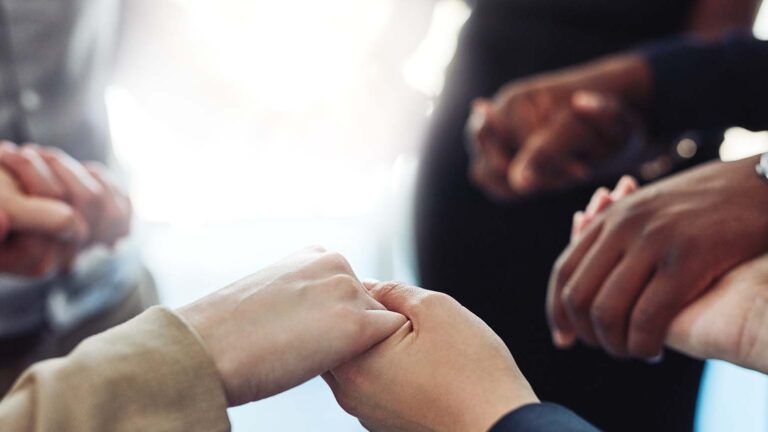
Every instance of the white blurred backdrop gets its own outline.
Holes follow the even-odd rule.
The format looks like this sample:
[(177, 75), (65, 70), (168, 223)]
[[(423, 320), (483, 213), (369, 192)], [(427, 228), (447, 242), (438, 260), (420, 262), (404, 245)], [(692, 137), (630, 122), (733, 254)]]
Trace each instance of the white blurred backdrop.
[[(250, 273), (307, 244), (321, 244), (346, 254), (359, 276), (415, 282), (410, 245), (410, 200), (420, 139), (443, 81), (444, 70), (453, 53), (458, 31), (470, 12), (462, 0), (129, 0), (125, 30), (125, 41), (115, 79), (107, 97), (116, 155), (128, 177), (138, 218), (137, 229), (146, 262), (157, 279), (163, 303), (177, 307)], [(317, 380), (266, 401), (231, 410), (234, 430), (359, 431), (359, 424), (340, 410), (321, 381)], [(766, 431), (767, 384), (764, 377), (719, 364), (710, 368), (699, 423), (699, 430)], [(766, 136), (735, 129), (722, 151), (725, 159), (768, 148)], [(768, 8), (755, 32), (768, 37)]]

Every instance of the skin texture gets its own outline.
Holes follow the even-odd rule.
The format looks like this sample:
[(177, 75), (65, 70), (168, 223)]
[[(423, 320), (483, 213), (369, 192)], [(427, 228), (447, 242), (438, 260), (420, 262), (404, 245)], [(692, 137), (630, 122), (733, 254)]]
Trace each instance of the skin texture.
[(542, 191), (566, 187), (590, 178), (596, 169), (606, 169), (611, 159), (626, 149), (631, 137), (642, 135), (644, 130), (639, 113), (643, 110), (650, 87), (650, 71), (644, 58), (633, 55), (621, 55), (581, 66), (514, 82), (502, 88), (492, 100), (478, 99), (473, 105), (473, 111), (467, 126), (468, 141), (471, 158), (469, 175), (473, 182), (493, 198), (503, 200)]
[(550, 281), (547, 309), (555, 342), (565, 347), (577, 338), (590, 345), (603, 345), (612, 355), (651, 359), (660, 354), (667, 329), (673, 318), (688, 304), (703, 294), (710, 285), (735, 267), (760, 255), (768, 249), (768, 222), (763, 216), (768, 204), (768, 188), (754, 172), (756, 157), (730, 163), (711, 163), (646, 187), (619, 202), (600, 215), (578, 239), (570, 245), (557, 261)]
[[(666, 343), (668, 347), (701, 359), (720, 359), (764, 373), (768, 372), (768, 325), (768, 255), (764, 255), (739, 266), (712, 284), (706, 293), (685, 307), (673, 320), (666, 336)], [(575, 215), (572, 241), (576, 241), (581, 234), (590, 227), (593, 221), (611, 206), (637, 190), (637, 182), (633, 179), (625, 176), (611, 193), (603, 187), (596, 192), (586, 210)]]
[(392, 334), (405, 324), (406, 318), (401, 314), (388, 311), (368, 294), (342, 255), (310, 247), (178, 311), (201, 336), (220, 373), (230, 405), (235, 406), (269, 397), (300, 384), (333, 368), (362, 353)]
[(516, 365), (508, 349), (497, 335), (480, 319), (447, 295), (394, 283), (370, 285), (371, 295), (389, 309), (404, 314), (410, 320), (392, 336), (361, 356), (323, 376), (342, 407), (371, 431), (486, 431), (503, 416), (516, 408), (539, 401)]

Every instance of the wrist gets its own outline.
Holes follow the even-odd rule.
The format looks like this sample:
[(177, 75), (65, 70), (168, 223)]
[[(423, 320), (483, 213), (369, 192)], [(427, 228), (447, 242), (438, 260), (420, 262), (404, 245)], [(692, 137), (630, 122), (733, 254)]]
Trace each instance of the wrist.
[(248, 401), (241, 401), (234, 392), (233, 387), (227, 378), (230, 374), (228, 372), (230, 362), (223, 357), (221, 348), (217, 344), (218, 337), (216, 333), (216, 323), (221, 319), (210, 313), (212, 308), (216, 308), (207, 299), (203, 299), (178, 309), (174, 311), (188, 326), (196, 335), (215, 367), (218, 373), (218, 377), (224, 389), (228, 404), (230, 407), (239, 405)]

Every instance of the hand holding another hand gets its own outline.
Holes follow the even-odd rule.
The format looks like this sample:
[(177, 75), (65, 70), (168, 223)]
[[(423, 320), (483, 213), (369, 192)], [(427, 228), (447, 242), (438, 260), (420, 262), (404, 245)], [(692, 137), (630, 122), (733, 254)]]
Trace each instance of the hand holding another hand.
[(649, 71), (642, 58), (630, 55), (514, 82), (503, 88), (492, 101), (481, 99), (476, 101), (467, 127), (471, 154), (470, 178), (494, 198), (503, 199), (569, 186), (586, 180), (599, 170), (605, 171), (607, 162), (627, 149), (630, 138), (644, 130), (637, 111), (648, 92)]
[(398, 313), (388, 311), (368, 294), (342, 256), (319, 248), (311, 248), (292, 255), (284, 260), (178, 311), (197, 331), (210, 353), (220, 373), (230, 405), (234, 406), (266, 398), (298, 385), (355, 357), (391, 335), (406, 323), (406, 318)]
[(768, 203), (768, 186), (754, 173), (755, 157), (736, 162), (708, 164), (653, 184), (621, 200), (601, 214), (566, 250), (559, 258), (550, 281), (548, 311), (555, 342), (566, 347), (576, 337), (591, 345), (601, 345), (614, 355), (651, 359), (659, 355), (670, 323), (690, 303), (705, 293), (714, 282), (739, 265), (759, 256), (768, 250), (768, 219), (764, 216)]
[(511, 410), (539, 401), (504, 343), (484, 322), (447, 295), (398, 284), (379, 284), (371, 287), (371, 295), (390, 310), (404, 314), (410, 321), (399, 328), (396, 333), (366, 353), (324, 375), (341, 406), (371, 431), (486, 431)]
[[(666, 338), (666, 346), (700, 359), (719, 359), (768, 374), (768, 330), (768, 255), (764, 255), (737, 267), (712, 284), (703, 295), (686, 306), (671, 322)], [(587, 229), (593, 221), (611, 206), (637, 190), (637, 182), (625, 176), (611, 193), (606, 189), (598, 189), (586, 210), (574, 216), (573, 241)]]
[(82, 249), (97, 242), (112, 245), (130, 231), (131, 203), (100, 164), (90, 163), (82, 164), (60, 151), (32, 145), (20, 146), (4, 141), (0, 146), (0, 230), (3, 240), (0, 244), (0, 272), (26, 276), (39, 277), (67, 268)]

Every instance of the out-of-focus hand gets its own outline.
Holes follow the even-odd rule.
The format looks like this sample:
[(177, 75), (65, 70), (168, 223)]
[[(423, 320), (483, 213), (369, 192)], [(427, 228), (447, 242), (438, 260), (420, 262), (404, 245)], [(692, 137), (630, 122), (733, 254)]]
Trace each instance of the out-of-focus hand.
[[(75, 249), (88, 238), (88, 228), (84, 219), (71, 206), (60, 200), (61, 194), (52, 175), (41, 160), (24, 153), (9, 152), (0, 147), (0, 200), (0, 272), (32, 277), (41, 277), (67, 267)], [(21, 189), (20, 182), (5, 166), (15, 166), (14, 174), (24, 177), (28, 192)], [(39, 196), (29, 196), (30, 191)]]
[[(688, 306), (672, 321), (666, 339), (666, 346), (700, 359), (719, 359), (768, 374), (768, 306), (768, 255), (764, 255), (736, 268), (714, 283), (708, 292)], [(577, 212), (574, 218), (573, 239), (590, 226), (592, 220), (617, 201), (637, 190), (637, 184), (634, 179), (625, 176), (611, 193), (604, 189), (597, 190), (585, 212)]]
[(47, 164), (63, 187), (65, 199), (75, 207), (79, 212), (85, 216), (91, 230), (91, 242), (104, 244), (113, 246), (118, 240), (129, 234), (132, 214), (132, 206), (128, 196), (111, 176), (106, 167), (97, 162), (89, 162), (81, 163), (59, 149), (50, 148), (32, 147)]
[(311, 248), (292, 255), (284, 260), (180, 310), (180, 314), (196, 329), (206, 345), (221, 375), (229, 402), (233, 406), (262, 399), (281, 392), (323, 373), (360, 354), (392, 334), (406, 322), (404, 315), (388, 311), (369, 295), (341, 255), (327, 252), (319, 248)]
[[(612, 205), (594, 219), (566, 250), (557, 262), (549, 287), (547, 309), (555, 343), (562, 347), (569, 346), (577, 338), (591, 345), (600, 345), (613, 355), (653, 359), (660, 354), (671, 323), (687, 306), (700, 297), (719, 279), (735, 267), (768, 251), (768, 220), (764, 217), (768, 204), (768, 185), (754, 173), (756, 157), (730, 163), (712, 163), (646, 187)], [(607, 191), (598, 191), (591, 207), (600, 207), (606, 202)]]
[(373, 431), (485, 431), (510, 411), (538, 400), (504, 343), (484, 322), (447, 295), (398, 284), (378, 284), (371, 287), (371, 294), (388, 309), (405, 315), (410, 321), (389, 338), (361, 356), (323, 376), (343, 408), (361, 421), (366, 428)]
[(631, 137), (643, 129), (637, 112), (647, 96), (650, 76), (646, 62), (641, 57), (629, 55), (615, 58), (580, 67), (518, 81), (504, 87), (492, 101), (481, 99), (474, 103), (468, 129), (471, 159), (470, 178), (493, 197), (500, 199), (568, 186), (589, 178), (594, 170), (625, 150)]

